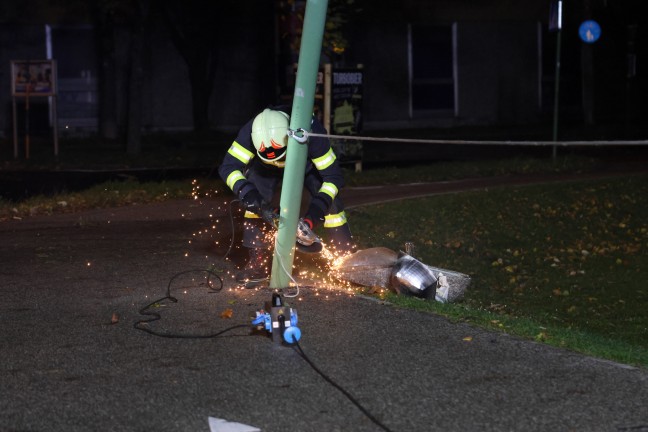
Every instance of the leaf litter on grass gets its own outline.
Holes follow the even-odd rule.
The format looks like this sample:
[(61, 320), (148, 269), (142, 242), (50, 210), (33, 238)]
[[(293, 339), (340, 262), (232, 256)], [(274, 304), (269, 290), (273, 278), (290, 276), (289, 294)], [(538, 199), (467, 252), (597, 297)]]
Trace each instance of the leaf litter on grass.
[[(574, 331), (648, 348), (648, 297), (645, 286), (648, 275), (648, 178), (644, 175), (615, 179), (492, 189), (487, 191), (460, 193), (374, 206), (362, 211), (363, 224), (354, 224), (354, 235), (363, 247), (383, 246), (398, 250), (407, 241), (415, 240), (421, 260), (431, 265), (458, 270), (473, 277), (473, 285), (466, 295), (465, 306), (515, 318), (529, 318), (541, 325), (557, 325)], [(540, 329), (535, 334), (538, 340), (546, 341), (552, 337), (550, 332)]]

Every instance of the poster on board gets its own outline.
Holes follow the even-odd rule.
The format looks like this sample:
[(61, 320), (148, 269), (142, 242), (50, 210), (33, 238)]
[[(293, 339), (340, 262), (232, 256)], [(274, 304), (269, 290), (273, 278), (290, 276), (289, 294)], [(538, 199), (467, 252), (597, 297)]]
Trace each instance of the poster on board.
[[(332, 72), (330, 119), (331, 133), (335, 135), (357, 135), (361, 131), (362, 119), (363, 79), (363, 69), (359, 68), (334, 68)], [(362, 160), (362, 144), (359, 140), (347, 139), (331, 139), (336, 154), (342, 161), (349, 160)]]
[(56, 95), (56, 65), (55, 60), (12, 60), (11, 65), (12, 89), (12, 96), (27, 96), (31, 97), (38, 96), (52, 96)]
[[(331, 145), (338, 159), (342, 162), (348, 162), (361, 161), (363, 154), (363, 142), (350, 137), (360, 134), (362, 127), (362, 111), (364, 70), (362, 66), (345, 68), (334, 68), (328, 63), (318, 71), (314, 98), (313, 115), (319, 119), (331, 135), (348, 135), (350, 138), (330, 138)], [(280, 98), (282, 103), (291, 103), (293, 94), (285, 93)], [(296, 75), (297, 65), (295, 64), (292, 69), (292, 87), (294, 90), (294, 83)]]

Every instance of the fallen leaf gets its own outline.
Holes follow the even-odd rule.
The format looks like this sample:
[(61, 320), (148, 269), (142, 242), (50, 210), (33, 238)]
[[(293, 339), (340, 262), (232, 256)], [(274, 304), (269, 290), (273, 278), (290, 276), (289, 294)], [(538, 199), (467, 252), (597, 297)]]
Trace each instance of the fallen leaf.
[(119, 318), (116, 312), (113, 312), (111, 319), (111, 324), (117, 324), (119, 322)]
[(232, 318), (233, 314), (233, 310), (230, 308), (228, 308), (221, 313), (220, 316), (223, 319), (228, 319)]
[(463, 340), (463, 341), (470, 342), (472, 341), (473, 337), (471, 336), (466, 336), (468, 337), (464, 337)]

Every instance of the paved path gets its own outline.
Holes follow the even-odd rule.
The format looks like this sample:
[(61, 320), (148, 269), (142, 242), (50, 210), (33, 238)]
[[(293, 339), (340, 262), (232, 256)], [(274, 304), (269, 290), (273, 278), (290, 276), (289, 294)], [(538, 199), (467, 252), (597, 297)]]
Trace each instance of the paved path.
[[(223, 202), (215, 200), (204, 203), (181, 201), (0, 223), (0, 295), (0, 431), (30, 432), (87, 431), (209, 431), (209, 416), (256, 426), (264, 431), (373, 431), (382, 430), (337, 390), (319, 376), (293, 349), (280, 346), (260, 334), (251, 336), (247, 328), (239, 328), (214, 339), (159, 338), (134, 329), (133, 323), (143, 318), (137, 310), (164, 295), (171, 276), (190, 269), (203, 269), (211, 265), (224, 276), (225, 286), (218, 294), (204, 287), (204, 273), (184, 274), (173, 280), (172, 289), (179, 303), (165, 302), (157, 309), (164, 317), (149, 327), (161, 332), (210, 335), (234, 325), (249, 323), (249, 315), (269, 301), (270, 291), (236, 289), (227, 274), (232, 268), (211, 245), (210, 235), (192, 235), (214, 224), (227, 233)], [(352, 395), (388, 429), (398, 431), (648, 431), (648, 371), (612, 363), (461, 324), (452, 323), (439, 316), (395, 308), (324, 285), (303, 287), (298, 298), (289, 300), (299, 311), (303, 350), (320, 369)], [(399, 193), (449, 192), (457, 183), (403, 187)], [(361, 205), (368, 196), (368, 189), (349, 189), (346, 198), (350, 206)], [(231, 319), (221, 317), (225, 310), (232, 309)]]

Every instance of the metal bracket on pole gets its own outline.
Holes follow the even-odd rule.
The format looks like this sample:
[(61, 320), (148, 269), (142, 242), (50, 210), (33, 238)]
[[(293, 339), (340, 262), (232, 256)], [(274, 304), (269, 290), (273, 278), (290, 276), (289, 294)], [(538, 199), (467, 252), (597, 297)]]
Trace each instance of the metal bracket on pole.
[(302, 128), (295, 129), (297, 130), (288, 129), (287, 134), (289, 137), (294, 139), (300, 144), (305, 144), (308, 140), (308, 132)]

